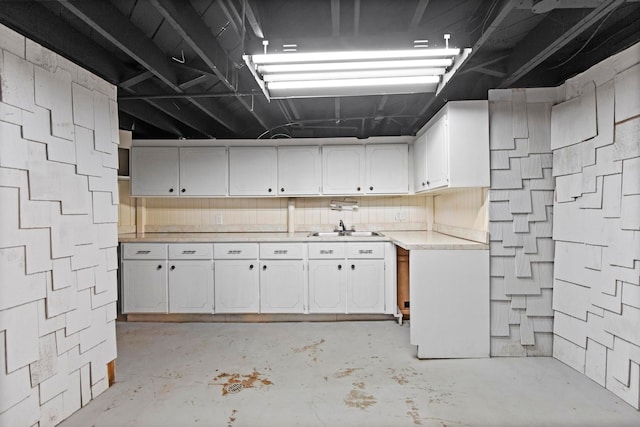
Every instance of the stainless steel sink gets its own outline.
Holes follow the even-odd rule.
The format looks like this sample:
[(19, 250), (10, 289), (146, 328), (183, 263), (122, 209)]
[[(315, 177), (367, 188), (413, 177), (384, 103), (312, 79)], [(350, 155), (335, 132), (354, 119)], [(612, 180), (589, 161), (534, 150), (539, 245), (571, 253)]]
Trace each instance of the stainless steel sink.
[(314, 237), (378, 237), (382, 235), (378, 232), (372, 231), (334, 231), (332, 232), (314, 232), (309, 234), (309, 236)]

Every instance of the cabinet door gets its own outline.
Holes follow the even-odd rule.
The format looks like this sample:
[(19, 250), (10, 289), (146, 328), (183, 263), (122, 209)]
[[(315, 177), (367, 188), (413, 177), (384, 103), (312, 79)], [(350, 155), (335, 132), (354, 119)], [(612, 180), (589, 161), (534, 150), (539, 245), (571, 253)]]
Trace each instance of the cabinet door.
[(322, 150), (323, 173), (322, 177), (323, 183), (322, 194), (361, 194), (364, 192), (365, 178), (365, 150), (364, 146), (356, 146), (346, 145), (344, 146), (324, 146)]
[(215, 261), (214, 287), (215, 309), (215, 313), (257, 313), (259, 310), (259, 277), (257, 260), (224, 260), (226, 261)]
[(321, 179), (321, 166), (320, 149), (316, 146), (302, 147), (278, 147), (278, 194), (282, 196), (285, 195), (316, 195), (320, 194)]
[(413, 149), (414, 171), (414, 188), (415, 192), (423, 191), (428, 189), (427, 184), (426, 157), (426, 133), (423, 133), (414, 143)]
[(229, 150), (229, 173), (230, 171), (229, 194), (232, 196), (275, 196), (277, 192), (277, 147), (231, 147)]
[(426, 131), (426, 148), (427, 170), (427, 186), (429, 189), (442, 187), (448, 185), (449, 181), (448, 150), (447, 121), (447, 116), (443, 115)]
[(384, 313), (384, 260), (375, 259), (377, 260), (348, 260), (347, 283), (347, 313)]
[(191, 196), (225, 196), (227, 192), (228, 169), (227, 168), (227, 151), (226, 147), (185, 147), (180, 149), (180, 195), (188, 197)]
[(123, 313), (167, 313), (167, 264), (165, 260), (138, 260), (132, 261), (128, 260), (122, 262), (123, 296)]
[(213, 271), (213, 261), (185, 261), (169, 261), (168, 285), (169, 297), (169, 313), (213, 313), (213, 282), (214, 278)]
[(310, 260), (308, 276), (309, 278), (309, 313), (346, 313), (346, 277), (347, 265), (345, 260)]
[(260, 313), (301, 313), (305, 311), (305, 296), (304, 292), (305, 286), (303, 261), (265, 261), (261, 263), (260, 276)]
[(365, 192), (369, 194), (404, 194), (408, 193), (408, 144), (374, 144), (366, 146), (366, 172), (367, 178)]
[(177, 147), (132, 147), (131, 152), (131, 196), (178, 196), (179, 163), (179, 156)]

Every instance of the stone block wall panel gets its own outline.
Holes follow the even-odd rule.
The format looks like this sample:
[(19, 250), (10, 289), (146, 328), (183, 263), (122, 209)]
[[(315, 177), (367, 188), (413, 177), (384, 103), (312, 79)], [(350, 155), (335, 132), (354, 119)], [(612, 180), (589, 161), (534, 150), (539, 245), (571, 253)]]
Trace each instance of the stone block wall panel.
[(552, 351), (553, 312), (552, 307), (553, 268), (554, 247), (551, 230), (555, 180), (552, 173), (553, 157), (550, 146), (551, 109), (557, 97), (556, 89), (516, 89), (489, 91), (490, 119), (491, 187), (489, 193), (489, 205), (491, 309), (491, 356), (550, 356)]
[(117, 219), (118, 205), (117, 162), (118, 132), (115, 88), (41, 46), (0, 25), (0, 426), (56, 425), (108, 388), (106, 364), (116, 357), (115, 326), (117, 250)]
[[(556, 242), (553, 299), (553, 307), (555, 311), (553, 356), (607, 388), (634, 407), (640, 410), (640, 243), (640, 174), (638, 170), (640, 163), (640, 75), (640, 45), (636, 45), (565, 83), (567, 100), (553, 107), (551, 141), (553, 152), (553, 171), (557, 185), (553, 224), (553, 238)], [(584, 133), (578, 139), (561, 128), (568, 117), (591, 122), (595, 106), (596, 134)]]

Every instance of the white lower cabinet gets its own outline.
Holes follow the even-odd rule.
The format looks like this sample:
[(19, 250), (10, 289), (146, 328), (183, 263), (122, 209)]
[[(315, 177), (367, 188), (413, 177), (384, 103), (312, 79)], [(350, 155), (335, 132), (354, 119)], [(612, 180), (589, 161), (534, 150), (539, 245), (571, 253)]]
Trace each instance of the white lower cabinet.
[(213, 260), (172, 260), (169, 262), (168, 279), (169, 313), (212, 313), (213, 309), (214, 281)]
[(334, 259), (328, 260), (315, 260), (309, 260), (309, 312), (314, 313), (346, 313), (346, 259), (338, 260)]
[(215, 261), (215, 309), (216, 313), (259, 313), (259, 277), (257, 260), (224, 260), (226, 261)]
[(260, 312), (265, 313), (302, 313), (306, 310), (305, 297), (304, 262), (301, 260), (267, 260), (261, 262), (260, 277)]
[(384, 279), (385, 265), (383, 259), (352, 259), (348, 260), (347, 281), (347, 313), (382, 313), (385, 309), (384, 298), (385, 292)]
[(124, 260), (122, 264), (123, 290), (123, 313), (167, 313), (167, 260)]
[(258, 243), (221, 243), (214, 245), (215, 273), (214, 277), (215, 313), (258, 313), (260, 308), (259, 270), (258, 255)]

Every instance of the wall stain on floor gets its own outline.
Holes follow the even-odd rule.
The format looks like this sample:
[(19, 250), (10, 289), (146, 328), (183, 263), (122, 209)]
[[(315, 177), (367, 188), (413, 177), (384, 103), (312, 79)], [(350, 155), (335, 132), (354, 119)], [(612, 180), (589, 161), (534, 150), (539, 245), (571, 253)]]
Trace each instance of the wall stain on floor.
[(377, 403), (376, 398), (372, 395), (370, 395), (361, 390), (354, 389), (345, 397), (344, 401), (347, 406), (355, 408), (363, 409), (363, 410)]
[[(268, 386), (274, 383), (256, 370), (255, 370), (250, 374), (228, 373), (224, 372), (219, 374), (209, 382), (209, 385), (222, 385), (222, 394), (223, 396), (228, 394), (227, 387), (232, 384), (242, 384), (243, 389), (260, 387), (263, 386)], [(224, 379), (224, 383), (218, 382)]]
[(415, 425), (421, 425), (423, 424), (417, 407), (415, 403), (412, 399), (408, 398), (407, 398), (405, 402), (409, 407), (409, 411), (407, 411), (407, 415), (408, 415), (412, 418), (414, 426)]
[(349, 376), (355, 372), (356, 371), (361, 369), (363, 368), (345, 368), (335, 373), (334, 376), (336, 378), (343, 378)]
[(318, 351), (322, 352), (323, 350), (318, 347), (326, 341), (322, 338), (320, 341), (310, 344), (300, 348), (292, 348), (292, 350), (296, 353), (308, 352), (309, 357), (310, 357), (313, 362), (317, 362), (317, 355)]
[(233, 424), (236, 420), (237, 409), (233, 409), (231, 414), (229, 417), (228, 423), (228, 427), (233, 427)]

